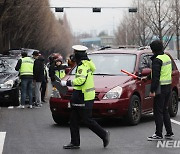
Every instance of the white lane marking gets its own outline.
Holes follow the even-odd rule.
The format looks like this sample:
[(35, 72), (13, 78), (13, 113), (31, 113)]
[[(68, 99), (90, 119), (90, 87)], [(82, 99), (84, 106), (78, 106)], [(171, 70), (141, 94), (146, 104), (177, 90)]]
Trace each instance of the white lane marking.
[(6, 132), (0, 132), (0, 154), (2, 154), (3, 150), (4, 142), (6, 134)]
[(173, 119), (171, 119), (171, 123), (172, 122), (176, 124), (180, 125), (180, 122)]

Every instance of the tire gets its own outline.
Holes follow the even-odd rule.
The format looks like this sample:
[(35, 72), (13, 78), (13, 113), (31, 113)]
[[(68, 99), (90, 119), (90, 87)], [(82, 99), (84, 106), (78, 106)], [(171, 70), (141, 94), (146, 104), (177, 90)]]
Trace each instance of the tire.
[(58, 124), (58, 125), (67, 124), (69, 120), (68, 118), (63, 117), (53, 114), (52, 115), (54, 122)]
[(169, 104), (169, 108), (168, 108), (170, 116), (173, 117), (175, 117), (177, 115), (178, 109), (178, 96), (176, 92), (174, 91), (172, 91), (172, 92)]
[(130, 100), (130, 104), (129, 105), (127, 118), (128, 122), (128, 124), (133, 125), (137, 125), (139, 122), (141, 118), (141, 105), (139, 97), (135, 95), (133, 95)]

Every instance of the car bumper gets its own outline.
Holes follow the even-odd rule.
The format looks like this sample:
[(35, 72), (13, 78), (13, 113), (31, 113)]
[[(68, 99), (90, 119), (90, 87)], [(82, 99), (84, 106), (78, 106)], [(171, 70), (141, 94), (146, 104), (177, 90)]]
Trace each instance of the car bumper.
[(18, 105), (18, 101), (14, 99), (17, 99), (17, 96), (18, 92), (17, 94), (18, 88), (14, 88), (12, 89), (0, 89), (0, 105), (3, 106), (8, 106), (12, 105), (17, 106)]
[[(97, 118), (110, 117), (120, 117), (126, 115), (127, 113), (129, 101), (128, 97), (127, 99), (121, 99), (107, 100), (95, 101), (93, 107), (93, 117)], [(63, 99), (59, 98), (55, 98), (51, 97), (50, 100), (50, 108), (52, 113), (56, 115), (67, 117), (70, 115), (70, 101), (68, 100)]]

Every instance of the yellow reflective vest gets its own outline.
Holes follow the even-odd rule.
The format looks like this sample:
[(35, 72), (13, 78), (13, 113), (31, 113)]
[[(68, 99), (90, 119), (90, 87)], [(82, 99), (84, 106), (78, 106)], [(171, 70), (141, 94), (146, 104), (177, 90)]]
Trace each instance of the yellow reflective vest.
[(156, 58), (160, 59), (162, 61), (162, 65), (160, 75), (160, 85), (167, 85), (172, 83), (172, 63), (170, 57), (166, 54), (162, 54), (164, 55), (158, 55)]
[(65, 75), (65, 70), (63, 69), (61, 70), (56, 70), (55, 73), (56, 76), (61, 79), (64, 78), (66, 74)]
[(72, 80), (72, 84), (75, 90), (81, 90), (84, 95), (84, 101), (93, 100), (95, 97), (95, 91), (94, 82), (93, 73), (95, 70), (96, 69), (94, 63), (90, 60), (91, 61), (86, 60), (82, 60), (82, 64), (78, 66), (77, 70), (76, 71), (75, 78), (76, 79)]
[(33, 75), (33, 71), (34, 61), (31, 57), (25, 57), (20, 59), (22, 60), (22, 61), (20, 69), (20, 73), (21, 77), (23, 75)]

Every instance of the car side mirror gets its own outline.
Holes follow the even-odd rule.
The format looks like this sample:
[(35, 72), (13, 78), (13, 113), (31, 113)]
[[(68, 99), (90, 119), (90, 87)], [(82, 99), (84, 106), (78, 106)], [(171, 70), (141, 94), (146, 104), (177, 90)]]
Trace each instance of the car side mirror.
[(147, 76), (151, 73), (151, 69), (149, 68), (146, 68), (142, 69), (141, 75), (143, 76)]
[(65, 73), (68, 74), (71, 70), (72, 68), (69, 67), (65, 69)]

